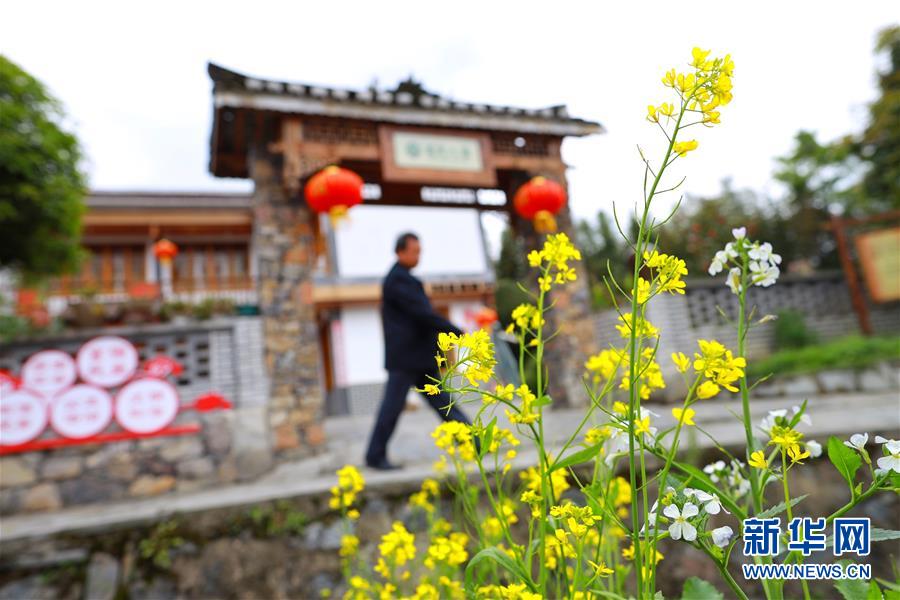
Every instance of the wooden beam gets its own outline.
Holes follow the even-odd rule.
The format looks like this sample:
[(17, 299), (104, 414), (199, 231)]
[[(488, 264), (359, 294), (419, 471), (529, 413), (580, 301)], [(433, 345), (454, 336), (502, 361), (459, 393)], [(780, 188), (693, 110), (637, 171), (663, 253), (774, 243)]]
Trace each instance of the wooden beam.
[(832, 215), (831, 222), (831, 227), (836, 239), (840, 261), (846, 278), (851, 297), (851, 301), (858, 318), (860, 329), (864, 335), (871, 335), (873, 331), (870, 321), (868, 307), (860, 285), (856, 270), (851, 256), (846, 233), (846, 224), (840, 216)]
[(108, 211), (87, 213), (83, 218), (82, 222), (84, 227), (142, 225), (147, 228), (156, 225), (203, 225), (216, 226), (239, 225), (252, 225), (252, 214), (248, 211), (211, 210), (210, 211), (176, 210), (161, 211), (139, 210), (137, 211)]

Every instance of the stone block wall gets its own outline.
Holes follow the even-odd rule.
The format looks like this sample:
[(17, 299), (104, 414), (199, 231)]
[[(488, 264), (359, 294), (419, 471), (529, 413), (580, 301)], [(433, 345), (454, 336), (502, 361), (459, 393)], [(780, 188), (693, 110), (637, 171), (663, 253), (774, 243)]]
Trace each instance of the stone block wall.
[(259, 306), (263, 322), (264, 340), (264, 363), (271, 382), (271, 395), (265, 418), (272, 433), (274, 451), (280, 458), (296, 458), (316, 452), (324, 442), (322, 423), (324, 399), (317, 320), (312, 295), (314, 267), (317, 259), (313, 221), (314, 215), (300, 198), (286, 190), (278, 164), (279, 157), (260, 151), (251, 162), (255, 188), (253, 200), (254, 220), (253, 242), (258, 266)]
[(7, 345), (0, 349), (0, 367), (17, 373), (23, 361), (38, 349), (56, 348), (73, 353), (88, 339), (100, 333), (120, 335), (136, 343), (142, 360), (162, 353), (173, 357), (185, 366), (185, 371), (174, 380), (183, 404), (187, 404), (210, 390), (221, 394), (233, 403), (233, 410), (202, 413), (187, 410), (179, 414), (174, 425), (199, 424), (202, 430), (195, 434), (85, 445), (7, 455), (0, 458), (0, 514), (53, 510), (63, 507), (150, 496), (176, 491), (189, 491), (257, 477), (274, 465), (275, 453), (268, 425), (268, 380), (263, 359), (263, 335), (261, 318), (248, 317), (212, 321), (204, 324), (169, 325), (113, 329)]

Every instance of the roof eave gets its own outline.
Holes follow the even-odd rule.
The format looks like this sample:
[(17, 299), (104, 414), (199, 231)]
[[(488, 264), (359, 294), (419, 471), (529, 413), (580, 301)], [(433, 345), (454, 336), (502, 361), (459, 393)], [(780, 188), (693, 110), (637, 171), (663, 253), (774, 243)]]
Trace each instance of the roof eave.
[(582, 136), (604, 133), (604, 128), (598, 123), (577, 119), (551, 120), (520, 115), (425, 110), (412, 106), (405, 106), (341, 101), (255, 92), (242, 92), (231, 90), (214, 90), (215, 108), (243, 108), (297, 114), (360, 119), (412, 125), (505, 131), (562, 136)]

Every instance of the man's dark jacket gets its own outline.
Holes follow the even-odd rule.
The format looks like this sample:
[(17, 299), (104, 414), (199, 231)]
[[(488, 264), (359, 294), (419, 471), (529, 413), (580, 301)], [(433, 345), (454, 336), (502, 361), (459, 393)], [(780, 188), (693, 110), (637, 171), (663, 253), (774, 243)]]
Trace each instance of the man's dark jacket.
[(399, 370), (432, 372), (436, 368), (435, 357), (437, 350), (437, 337), (440, 332), (463, 333), (456, 326), (433, 310), (422, 284), (408, 269), (396, 262), (383, 281), (381, 310), (385, 345), (385, 367), (388, 371)]

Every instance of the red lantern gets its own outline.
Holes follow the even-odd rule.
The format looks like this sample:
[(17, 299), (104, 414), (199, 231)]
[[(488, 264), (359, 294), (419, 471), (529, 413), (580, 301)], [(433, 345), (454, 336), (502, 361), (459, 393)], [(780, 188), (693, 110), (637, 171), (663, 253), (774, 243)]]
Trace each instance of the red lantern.
[(547, 233), (556, 231), (557, 227), (555, 217), (566, 204), (566, 193), (563, 187), (554, 181), (541, 176), (536, 176), (519, 188), (514, 197), (513, 203), (517, 213), (522, 217), (532, 221), (538, 233)]
[(156, 242), (153, 247), (154, 254), (161, 264), (166, 266), (170, 265), (175, 256), (177, 256), (179, 250), (176, 244), (167, 239), (163, 238)]
[(305, 187), (305, 197), (310, 208), (318, 213), (327, 212), (334, 221), (345, 216), (349, 208), (362, 202), (362, 195), (363, 179), (350, 170), (331, 165), (327, 167), (310, 178)]
[(474, 315), (474, 319), (477, 326), (481, 329), (489, 330), (494, 323), (498, 321), (498, 315), (495, 309), (484, 307)]

